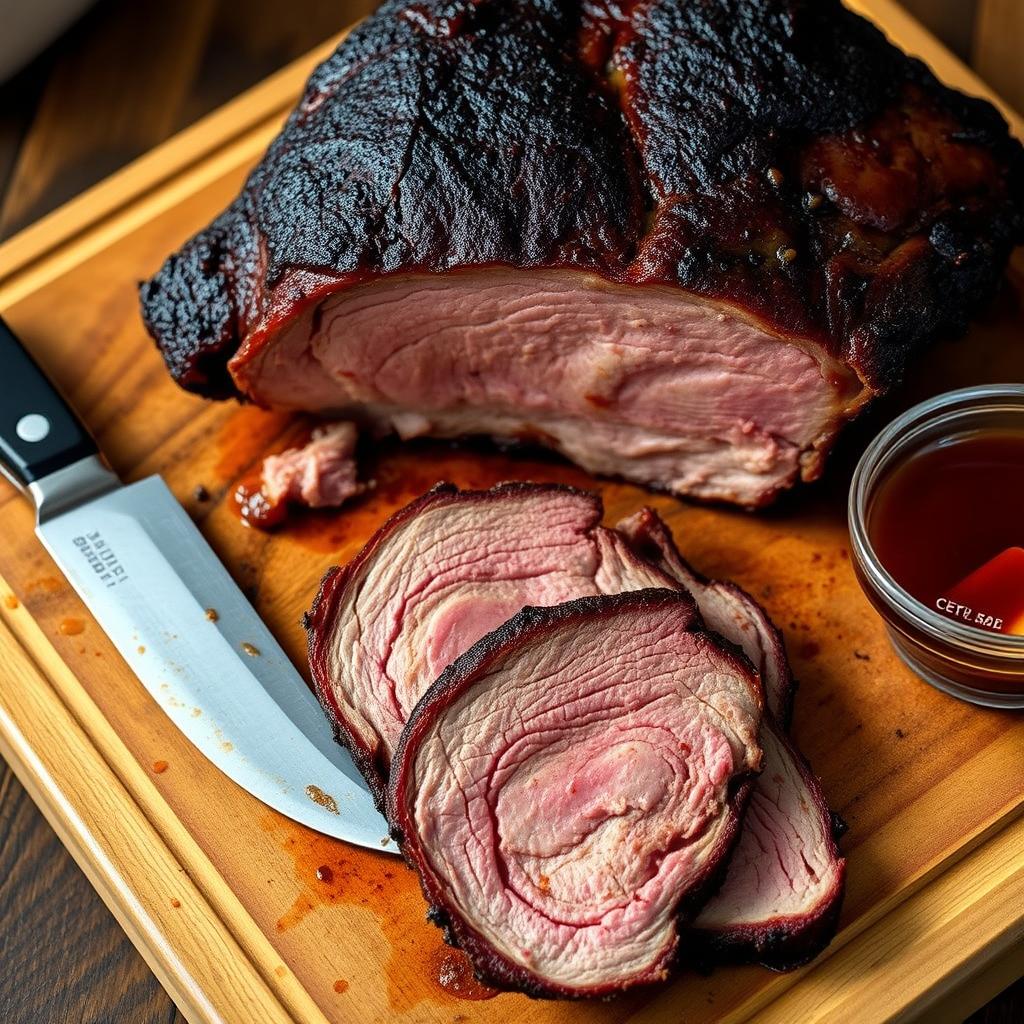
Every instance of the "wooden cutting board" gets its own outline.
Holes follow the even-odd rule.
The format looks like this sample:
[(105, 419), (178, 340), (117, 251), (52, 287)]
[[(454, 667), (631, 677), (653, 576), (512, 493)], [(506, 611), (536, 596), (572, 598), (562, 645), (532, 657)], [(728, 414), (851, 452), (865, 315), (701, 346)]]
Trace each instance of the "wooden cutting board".
[[(829, 800), (848, 822), (849, 885), (840, 931), (828, 952), (802, 971), (778, 976), (754, 967), (725, 969), (606, 1003), (544, 1003), (509, 994), (486, 999), (461, 981), (463, 965), (427, 922), (415, 877), (393, 856), (350, 848), (295, 826), (235, 787), (182, 739), (117, 655), (33, 537), (30, 508), (12, 489), (0, 483), (0, 749), (182, 1009), (191, 1021), (681, 1021), (800, 1020), (957, 1019), (1024, 971), (1024, 716), (967, 707), (930, 689), (901, 666), (855, 581), (849, 561), (844, 509), (850, 466), (866, 436), (899, 407), (932, 392), (979, 381), (1024, 380), (1024, 273), (1018, 261), (1005, 290), (964, 342), (943, 344), (914, 369), (912, 386), (842, 442), (825, 480), (760, 515), (691, 506), (618, 483), (599, 482), (611, 520), (650, 502), (669, 520), (686, 555), (706, 573), (734, 578), (761, 599), (783, 629), (799, 680), (794, 733), (820, 775)], [(329, 47), (279, 74), (0, 248), (0, 309), (87, 421), (116, 470), (126, 479), (162, 473), (298, 665), (305, 669), (300, 619), (326, 566), (351, 556), (387, 514), (443, 477), (471, 487), (516, 477), (595, 485), (585, 474), (557, 460), (425, 444), (384, 446), (371, 470), (380, 484), (373, 496), (341, 513), (308, 515), (273, 537), (242, 528), (231, 495), (267, 451), (282, 448), (301, 426), (287, 417), (191, 397), (174, 387), (139, 322), (134, 284), (229, 201), (293, 103), (310, 68)], [(985, 87), (888, 0), (858, 0), (857, 5), (953, 84), (979, 94)]]

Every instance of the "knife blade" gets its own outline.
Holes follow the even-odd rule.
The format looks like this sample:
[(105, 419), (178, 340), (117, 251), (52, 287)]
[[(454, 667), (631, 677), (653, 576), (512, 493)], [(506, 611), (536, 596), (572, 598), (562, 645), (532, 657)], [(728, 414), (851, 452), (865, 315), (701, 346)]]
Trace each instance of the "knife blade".
[(391, 849), (386, 825), (346, 751), (337, 745), (316, 698), (180, 504), (158, 475), (125, 486), (105, 465), (92, 438), (5, 323), (0, 318), (0, 469), (36, 504), (38, 537), (115, 647), (173, 724), (216, 766), (249, 793), (294, 820), (336, 838), (375, 849)]

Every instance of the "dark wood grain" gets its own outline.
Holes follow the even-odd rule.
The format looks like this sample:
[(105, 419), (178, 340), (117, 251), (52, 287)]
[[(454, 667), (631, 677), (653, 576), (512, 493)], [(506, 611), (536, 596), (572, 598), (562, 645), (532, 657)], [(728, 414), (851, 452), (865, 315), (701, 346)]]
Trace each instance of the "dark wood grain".
[(966, 62), (970, 61), (975, 22), (979, 7), (987, 0), (899, 0), (907, 9), (951, 50)]
[[(290, 0), (285, 18), (279, 0), (251, 0), (243, 6), (224, 0), (178, 0), (171, 4), (141, 4), (134, 0), (103, 0), (65, 36), (0, 91), (0, 239), (14, 233), (370, 10), (374, 0)], [(179, 1022), (183, 1020), (8, 769), (0, 761), (0, 1022), (7, 1024)], [(995, 81), (1021, 82), (1019, 60), (1007, 66), (1006, 54), (1020, 53), (991, 26), (1011, 23), (1015, 0), (905, 0), (907, 6), (962, 56), (974, 54), (980, 69)], [(1024, 982), (1020, 982), (971, 1018), (970, 1024), (1009, 1024), (1024, 1020)], [(983, 37), (975, 33), (983, 7), (990, 18)]]
[(970, 1017), (965, 1024), (1019, 1024), (1024, 1018), (1024, 979), (1021, 979), (978, 1012)]
[(979, 74), (995, 88), (1005, 100), (1019, 110), (1024, 108), (1024, 62), (1020, 59), (1024, 48), (1024, 4), (1019, 0), (981, 0), (973, 37), (972, 62)]
[(103, 1024), (184, 1024), (184, 1020), (42, 817), (9, 768), (0, 761), (0, 1005), (0, 1019), (6, 1024), (47, 1024), (58, 1021)]
[(362, 16), (375, 6), (373, 0), (293, 0), (284, 18), (278, 0), (250, 0), (242, 8), (225, 0), (178, 0), (170, 4), (137, 3), (132, 0), (101, 0), (54, 46), (11, 84), (0, 87), (0, 238), (7, 237), (127, 163)]

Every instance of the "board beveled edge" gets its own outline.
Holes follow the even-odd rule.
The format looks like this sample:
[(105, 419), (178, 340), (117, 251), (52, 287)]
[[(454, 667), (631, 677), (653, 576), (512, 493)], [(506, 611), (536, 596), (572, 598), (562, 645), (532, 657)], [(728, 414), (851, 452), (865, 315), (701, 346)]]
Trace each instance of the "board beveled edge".
[[(190, 1024), (328, 1024), (325, 1016), (291, 972), (278, 973), (281, 957), (183, 825), (24, 606), (0, 609), (0, 752)], [(6, 597), (12, 591), (0, 576), (0, 592)]]
[[(968, 842), (883, 914), (822, 960), (740, 1007), (727, 1019), (776, 1021), (837, 1019), (836, 1014), (855, 1013), (857, 1019), (944, 1019), (957, 1020), (996, 994), (1024, 963), (1024, 816), (1008, 814), (974, 847)], [(207, 185), (254, 162), (272, 138), (315, 63), (325, 58), (343, 37), (342, 33), (0, 245), (0, 308), (12, 305)], [(33, 680), (32, 695), (81, 746), (88, 769), (111, 774), (119, 804), (129, 815), (141, 815), (155, 837), (153, 847), (168, 864), (183, 866), (199, 885), (207, 925), (224, 928), (253, 972), (251, 980), (279, 991), (279, 978), (266, 976), (265, 953), (273, 948), (164, 800), (31, 617), (24, 611), (0, 614), (0, 666)], [(46, 731), (47, 718), (17, 700), (8, 705), (10, 678), (0, 672), (0, 751), (180, 1008), (193, 1024), (218, 1019), (208, 993), (188, 985), (169, 930), (156, 927), (113, 860), (99, 858), (81, 805), (74, 798), (74, 779), (40, 771), (39, 753), (24, 742), (32, 729)], [(896, 44), (928, 61), (944, 81), (995, 102), (1017, 135), (1024, 137), (1024, 120), (893, 0), (844, 0), (850, 7), (876, 21)], [(275, 1005), (284, 1014), (268, 1020), (325, 1022), (309, 995), (289, 976), (294, 988)], [(221, 1006), (226, 1020), (235, 1019), (237, 1004)], [(259, 1020), (247, 1006), (246, 1022)], [(891, 970), (900, 967), (897, 987)]]
[(996, 995), (1024, 971), (1024, 819), (1019, 810), (975, 850), (962, 857), (825, 960), (750, 1019), (769, 1024), (789, 1024), (793, 1021), (918, 1021), (934, 1024), (945, 1021), (957, 1024)]

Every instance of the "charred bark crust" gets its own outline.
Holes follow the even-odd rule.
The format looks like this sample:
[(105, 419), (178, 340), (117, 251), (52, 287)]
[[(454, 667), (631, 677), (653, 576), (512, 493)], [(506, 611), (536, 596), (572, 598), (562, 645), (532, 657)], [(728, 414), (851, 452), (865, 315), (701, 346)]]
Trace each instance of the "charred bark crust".
[(180, 385), (215, 398), (235, 393), (227, 364), (244, 340), (267, 335), (326, 291), (389, 273), (495, 265), (583, 268), (622, 282), (676, 284), (702, 296), (729, 301), (781, 333), (815, 339), (847, 363), (877, 392), (897, 382), (912, 351), (941, 332), (958, 331), (996, 286), (1011, 247), (1024, 237), (1024, 153), (993, 106), (944, 87), (924, 65), (901, 54), (871, 25), (832, 0), (426, 0), (413, 4), (389, 0), (315, 71), (300, 103), (230, 209), (176, 253), (140, 291), (145, 322)]

